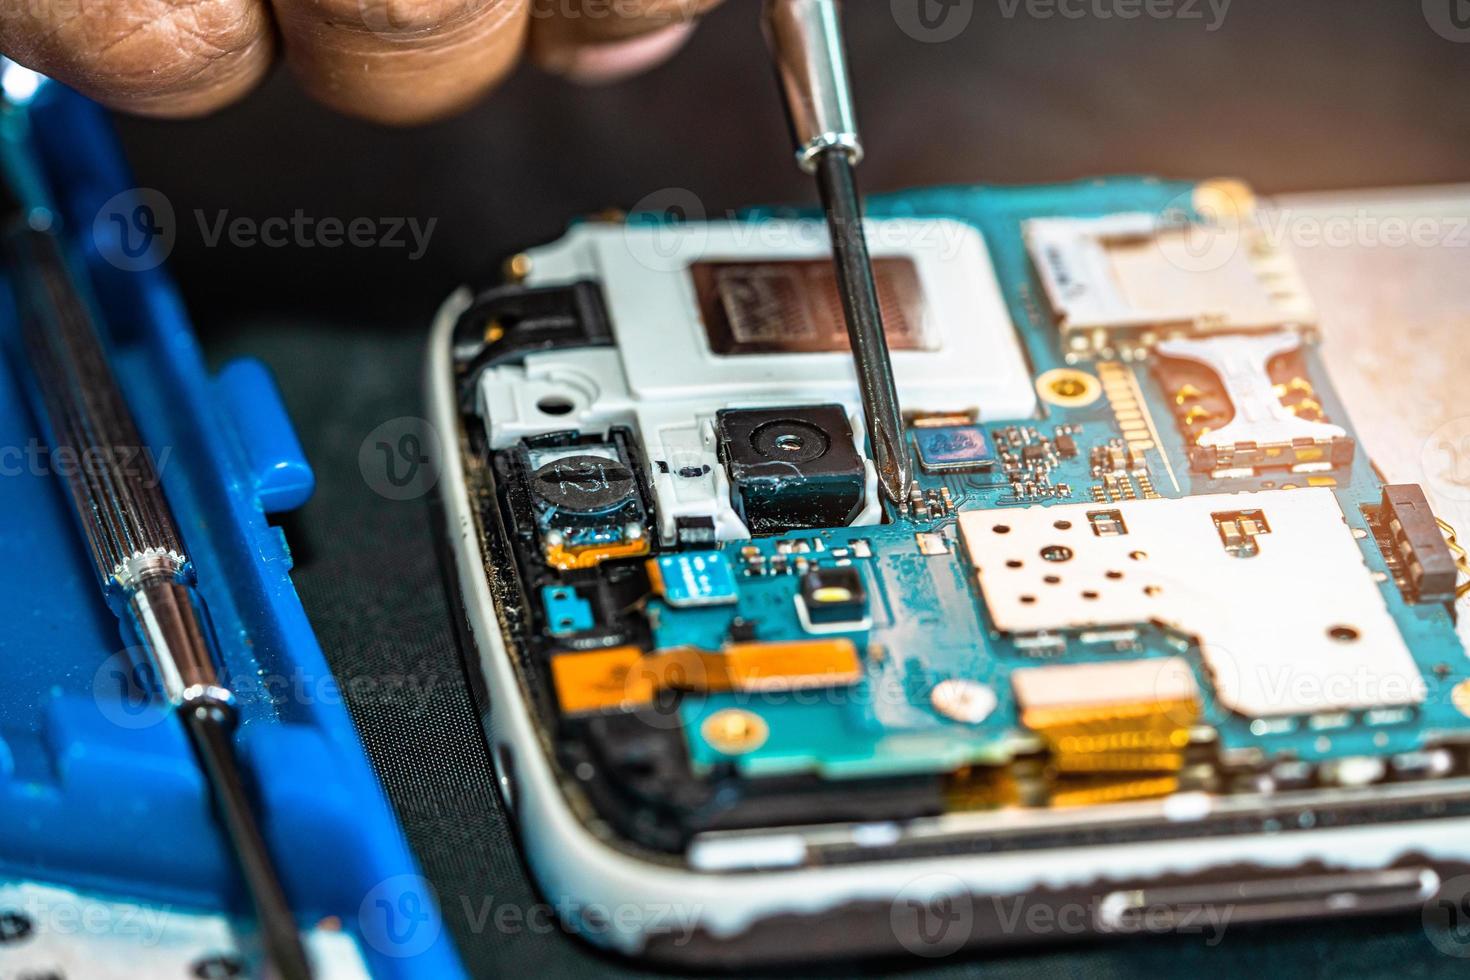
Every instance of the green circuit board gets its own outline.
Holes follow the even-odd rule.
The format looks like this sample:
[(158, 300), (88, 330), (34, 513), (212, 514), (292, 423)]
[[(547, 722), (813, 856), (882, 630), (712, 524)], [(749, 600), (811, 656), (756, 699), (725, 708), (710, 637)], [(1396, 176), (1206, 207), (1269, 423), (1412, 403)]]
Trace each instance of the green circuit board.
[[(1005, 476), (994, 470), (936, 475), (914, 467), (922, 491), (948, 491), (956, 513), (925, 520), (890, 512), (892, 523), (728, 543), (722, 549), (741, 574), (736, 605), (695, 610), (658, 609), (656, 647), (691, 644), (715, 649), (735, 617), (754, 623), (757, 640), (778, 641), (806, 636), (793, 607), (800, 583), (796, 567), (847, 562), (860, 570), (872, 600), (872, 625), (848, 635), (867, 656), (860, 685), (835, 697), (729, 692), (684, 700), (682, 710), (691, 756), (704, 768), (731, 758), (750, 775), (816, 770), (830, 779), (918, 771), (948, 771), (1001, 758), (1021, 719), (1007, 677), (1012, 671), (1049, 663), (1110, 662), (1121, 657), (1193, 657), (1190, 644), (1167, 630), (1145, 626), (1123, 655), (1111, 644), (1071, 644), (1040, 657), (994, 628), (960, 541), (958, 514), (972, 509), (1053, 506), (1094, 500), (1090, 489), (1097, 484), (1086, 448), (1128, 438), (1106, 396), (1083, 408), (1047, 404), (1045, 419), (984, 420), (985, 432), (1070, 430), (1084, 451), (1056, 462), (1050, 480), (1071, 492), (1045, 501), (1018, 500)], [(1315, 473), (1315, 485), (1330, 486), (1359, 542), (1362, 560), (1379, 577), (1379, 591), (1429, 688), (1414, 710), (1383, 713), (1375, 724), (1362, 715), (1337, 728), (1313, 727), (1307, 714), (1265, 725), (1216, 705), (1207, 669), (1194, 658), (1203, 705), (1200, 720), (1218, 731), (1222, 749), (1256, 750), (1270, 758), (1306, 761), (1411, 752), (1445, 736), (1470, 731), (1470, 719), (1456, 707), (1451, 693), (1470, 676), (1470, 668), (1446, 603), (1411, 603), (1398, 588), (1362, 509), (1378, 504), (1384, 485), (1361, 450), (1348, 466)], [(1139, 179), (1028, 189), (955, 188), (908, 192), (871, 201), (873, 217), (938, 217), (958, 219), (981, 230), (1036, 377), (1062, 367), (1097, 373), (1094, 360), (1068, 362), (1021, 231), (1024, 221), (1047, 216), (1082, 218), (1125, 212), (1164, 213), (1192, 200), (1193, 185)], [(1308, 481), (1289, 472), (1217, 476), (1194, 472), (1166, 393), (1143, 360), (1109, 362), (1144, 401), (1151, 447), (1138, 453), (1140, 466), (1127, 470), (1134, 495), (1142, 496), (1140, 473), (1161, 498), (1293, 487)], [(728, 758), (701, 735), (706, 718), (733, 706), (765, 718), (770, 735), (754, 749)], [(956, 676), (974, 680), (996, 694), (997, 707), (978, 725), (946, 719), (930, 701), (935, 684)], [(1350, 426), (1312, 341), (1302, 346), (1307, 372), (1326, 416)], [(921, 532), (941, 537), (945, 553), (925, 556), (915, 542)], [(862, 542), (865, 557), (854, 557), (852, 542)]]
[[(864, 451), (861, 415), (828, 396), (819, 357), (845, 348), (831, 284), (820, 260), (767, 255), (793, 228), (820, 225), (811, 212), (758, 208), (706, 228), (683, 226), (668, 241), (696, 241), (697, 252), (644, 251), (637, 215), (621, 231), (587, 227), (521, 263), (547, 277), (481, 298), (461, 318), (464, 387), (493, 487), (507, 578), (517, 581), (521, 612), (506, 622), (568, 770), (593, 796), (602, 815), (645, 843), (675, 847), (706, 827), (896, 818), (961, 809), (1098, 805), (1188, 792), (1231, 793), (1443, 777), (1470, 767), (1470, 666), (1454, 626), (1465, 560), (1417, 487), (1384, 484), (1357, 438), (1319, 355), (1331, 325), (1320, 322), (1289, 260), (1260, 235), (1250, 191), (1228, 180), (1198, 184), (1124, 178), (1036, 188), (951, 187), (872, 198), (868, 217), (905, 235), (960, 226), (984, 243), (960, 277), (889, 248), (876, 265), (891, 345), (905, 358), (930, 320), (974, 318), (993, 343), (1015, 334), (1015, 370), (1035, 408), (1015, 419), (981, 409), (923, 410), (935, 388), (901, 389), (914, 482), (905, 501), (880, 499)], [(780, 400), (767, 390), (789, 353), (815, 356), (809, 398)], [(674, 328), (698, 334), (685, 370), (706, 375), (686, 388), (664, 353)], [(989, 379), (986, 348), (961, 347), (970, 363), (940, 351), (932, 370), (964, 384), (967, 362)], [(999, 313), (975, 310), (963, 277), (994, 277)]]

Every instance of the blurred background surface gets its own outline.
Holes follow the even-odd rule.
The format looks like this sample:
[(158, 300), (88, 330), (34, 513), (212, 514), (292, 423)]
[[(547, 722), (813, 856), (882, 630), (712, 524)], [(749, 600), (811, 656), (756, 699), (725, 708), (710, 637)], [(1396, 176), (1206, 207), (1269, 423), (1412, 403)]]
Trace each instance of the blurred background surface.
[[(486, 275), (510, 251), (557, 236), (571, 217), (633, 204), (662, 187), (688, 188), (713, 216), (745, 204), (810, 201), (814, 188), (791, 165), (781, 111), (757, 23), (757, 0), (727, 0), (670, 64), (632, 81), (601, 89), (571, 85), (525, 67), (492, 97), (464, 116), (421, 128), (391, 130), (335, 116), (307, 100), (283, 68), (242, 104), (211, 118), (183, 124), (124, 119), (120, 127), (140, 185), (159, 189), (172, 201), (179, 227), (172, 265), (201, 331), (207, 335), (246, 315), (296, 313), (421, 328), (449, 288)], [(935, 183), (1044, 182), (1113, 173), (1150, 173), (1173, 177), (1239, 176), (1265, 193), (1449, 182), (1470, 172), (1470, 10), (1459, 32), (1428, 16), (1424, 7), (1466, 5), (1459, 0), (1139, 0), (959, 0), (973, 12), (963, 31), (940, 43), (905, 34), (890, 0), (853, 0), (846, 14), (856, 97), (870, 155), (859, 176), (868, 192)], [(436, 219), (427, 254), (410, 262), (404, 249), (208, 247), (194, 212), (256, 218), (292, 215), (298, 208), (310, 216)], [(1100, 13), (1155, 7), (1174, 15), (1125, 19)]]

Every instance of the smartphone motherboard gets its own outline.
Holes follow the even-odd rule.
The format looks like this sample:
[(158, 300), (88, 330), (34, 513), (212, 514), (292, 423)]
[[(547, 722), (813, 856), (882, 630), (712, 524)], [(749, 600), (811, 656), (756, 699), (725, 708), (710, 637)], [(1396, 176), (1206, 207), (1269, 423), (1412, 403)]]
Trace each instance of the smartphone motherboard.
[(1380, 480), (1325, 372), (1318, 348), (1332, 336), (1241, 185), (1127, 179), (1038, 188), (940, 188), (872, 199), (868, 233), (916, 479), (901, 506), (882, 499), (876, 485), (823, 224), (815, 214), (763, 209), (704, 223), (642, 215), (578, 224), (561, 241), (514, 258), (507, 283), (463, 298), (451, 343), (464, 468), (505, 643), (573, 810), (607, 840), (652, 858), (710, 868), (779, 864), (781, 848), (712, 847), (787, 827), (806, 831), (802, 860), (835, 864), (901, 847), (932, 854), (1043, 847), (1064, 831), (1100, 841), (1242, 833), (1465, 814), (1470, 798), (1446, 791), (1470, 770), (1470, 666), (1454, 628), (1464, 557), (1418, 487)]

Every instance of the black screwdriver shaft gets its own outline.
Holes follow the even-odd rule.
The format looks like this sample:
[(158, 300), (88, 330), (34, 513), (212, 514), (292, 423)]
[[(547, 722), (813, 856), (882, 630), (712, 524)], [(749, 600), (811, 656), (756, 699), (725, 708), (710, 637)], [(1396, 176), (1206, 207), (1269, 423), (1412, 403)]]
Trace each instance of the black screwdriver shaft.
[(878, 476), (888, 497), (900, 502), (907, 488), (907, 458), (901, 410), (871, 262), (862, 223), (862, 213), (852, 160), (846, 151), (831, 148), (818, 156), (816, 175), (826, 215), (833, 250), (835, 267), (850, 343), (858, 370), (858, 382)]
[(308, 980), (312, 973), (288, 901), (276, 872), (267, 843), (254, 816), (243, 778), (231, 745), (232, 716), (214, 706), (200, 705), (184, 710), (181, 715), (202, 768), (207, 773), (217, 813), (231, 843), (256, 914), (266, 959), (280, 980)]
[(901, 508), (908, 494), (910, 471), (902, 414), (864, 231), (853, 169), (863, 157), (846, 65), (839, 0), (766, 0), (763, 10), (764, 31), (774, 62), (800, 168), (816, 177), (826, 212), (837, 276), (869, 440), (869, 448), (883, 495)]

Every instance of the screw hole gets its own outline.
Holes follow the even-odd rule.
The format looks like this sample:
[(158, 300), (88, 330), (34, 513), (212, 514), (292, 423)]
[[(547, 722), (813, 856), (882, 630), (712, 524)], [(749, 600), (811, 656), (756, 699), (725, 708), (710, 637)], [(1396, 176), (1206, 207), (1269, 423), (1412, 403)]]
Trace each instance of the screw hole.
[(574, 410), (575, 406), (571, 400), (563, 396), (549, 395), (537, 400), (536, 407), (541, 413), (552, 416), (561, 416), (569, 414)]
[(1073, 557), (1074, 553), (1072, 549), (1063, 545), (1049, 545), (1041, 549), (1040, 555), (1043, 559), (1050, 562), (1064, 562), (1069, 560)]
[(18, 911), (7, 910), (0, 913), (0, 945), (18, 942), (30, 936), (35, 928), (31, 918)]

